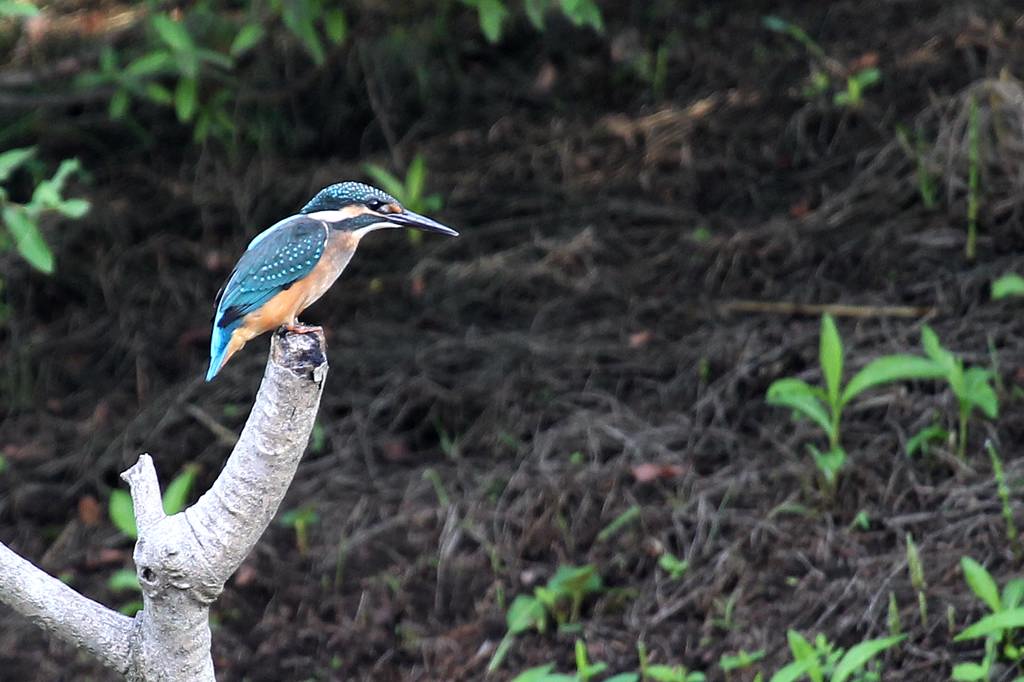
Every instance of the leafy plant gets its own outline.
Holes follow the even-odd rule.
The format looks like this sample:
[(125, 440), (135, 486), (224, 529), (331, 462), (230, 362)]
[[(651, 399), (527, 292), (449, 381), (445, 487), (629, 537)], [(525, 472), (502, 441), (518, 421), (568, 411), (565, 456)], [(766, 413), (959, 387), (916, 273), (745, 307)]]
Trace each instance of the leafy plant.
[(26, 18), (38, 15), (39, 10), (34, 4), (20, 0), (2, 0), (0, 3), (0, 18)]
[(926, 154), (926, 141), (922, 132), (918, 130), (913, 140), (907, 128), (901, 125), (896, 127), (897, 137), (905, 152), (915, 160), (917, 181), (919, 194), (926, 209), (930, 210), (936, 207), (938, 203), (938, 194), (936, 176), (928, 166)]
[[(5, 250), (12, 244), (23, 258), (39, 271), (50, 274), (54, 271), (54, 256), (39, 228), (41, 218), (48, 213), (56, 213), (75, 220), (86, 214), (90, 206), (88, 200), (77, 198), (63, 198), (62, 193), (64, 185), (71, 175), (80, 171), (80, 164), (75, 158), (62, 161), (52, 178), (38, 181), (28, 203), (18, 203), (10, 200), (7, 190), (0, 186), (0, 211), (6, 231), (0, 234), (0, 250)], [(35, 146), (8, 150), (0, 154), (0, 183), (6, 182), (16, 170), (25, 165), (35, 153)]]
[(986, 440), (985, 446), (990, 458), (993, 470), (993, 476), (997, 485), (997, 493), (1000, 499), (1002, 514), (1004, 520), (1006, 537), (1015, 554), (1019, 554), (1019, 544), (1018, 531), (1015, 523), (1012, 506), (1010, 500), (1010, 490), (1005, 477), (1002, 461), (997, 449), (990, 440)]
[(1024, 277), (1013, 273), (1008, 273), (1001, 276), (994, 281), (991, 286), (991, 299), (998, 300), (1009, 297), (1017, 297), (1024, 296)]
[(742, 650), (736, 654), (723, 654), (719, 660), (719, 667), (726, 673), (747, 668), (764, 658), (766, 654), (765, 650), (761, 649), (753, 652), (749, 652)]
[(925, 358), (909, 355), (890, 355), (875, 359), (854, 375), (847, 384), (842, 383), (845, 362), (843, 345), (833, 318), (827, 314), (822, 317), (819, 350), (819, 364), (825, 387), (812, 386), (799, 378), (783, 378), (772, 383), (767, 392), (767, 404), (791, 408), (796, 413), (807, 418), (823, 429), (828, 441), (828, 450), (822, 452), (812, 445), (808, 447), (828, 489), (834, 489), (838, 474), (846, 461), (846, 454), (841, 444), (841, 419), (843, 410), (849, 402), (868, 389), (901, 380), (931, 378), (942, 375), (940, 370)]
[(521, 594), (514, 599), (506, 614), (507, 632), (495, 650), (487, 669), (489, 673), (500, 668), (515, 637), (524, 632), (534, 629), (541, 633), (545, 632), (551, 619), (559, 628), (578, 621), (585, 597), (603, 590), (603, 582), (593, 565), (575, 566), (562, 565), (545, 585), (536, 587), (532, 595)]
[(916, 591), (918, 599), (918, 609), (921, 626), (925, 627), (927, 623), (927, 602), (925, 590), (927, 586), (925, 579), (923, 564), (919, 552), (911, 534), (909, 532), (906, 536), (906, 553), (908, 569), (912, 587)]
[(682, 560), (669, 552), (665, 552), (659, 557), (658, 564), (659, 568), (666, 572), (671, 580), (678, 580), (689, 570), (689, 562), (686, 560)]
[[(588, 26), (598, 32), (602, 32), (604, 27), (601, 12), (594, 0), (523, 0), (523, 7), (529, 20), (538, 31), (543, 31), (545, 27), (545, 17), (548, 12), (557, 7), (566, 18), (576, 26)], [(464, 4), (477, 10), (481, 30), (488, 42), (495, 43), (501, 41), (505, 24), (512, 14), (505, 0), (461, 0)]]
[[(404, 181), (381, 166), (370, 163), (364, 164), (364, 170), (383, 190), (396, 198), (405, 208), (418, 213), (436, 212), (442, 208), (443, 200), (439, 194), (425, 194), (427, 171), (425, 160), (421, 154), (417, 154), (407, 168)], [(419, 244), (422, 239), (422, 233), (411, 229), (407, 233), (412, 244)]]
[[(191, 489), (194, 484), (199, 468), (197, 464), (189, 464), (169, 483), (162, 496), (162, 502), (165, 514), (172, 515), (181, 512), (186, 506)], [(133, 539), (138, 539), (138, 534), (131, 496), (128, 492), (120, 489), (116, 489), (111, 492), (108, 504), (109, 516), (116, 527), (125, 535)]]
[(308, 551), (309, 545), (308, 536), (309, 528), (320, 520), (316, 511), (311, 507), (305, 506), (286, 511), (279, 517), (278, 522), (282, 525), (294, 529), (296, 537), (296, 547), (300, 554), (304, 556)]
[(955, 642), (986, 637), (986, 653), (981, 663), (966, 663), (955, 665), (952, 679), (964, 682), (973, 682), (979, 680), (988, 680), (991, 669), (996, 659), (998, 645), (1002, 643), (1002, 654), (1017, 665), (1024, 659), (1024, 649), (1015, 643), (1016, 631), (1024, 626), (1024, 608), (1020, 607), (1024, 599), (1024, 579), (1018, 578), (1011, 579), (1000, 593), (996, 582), (987, 569), (970, 557), (961, 557), (961, 567), (968, 584), (977, 597), (988, 607), (990, 614), (981, 618), (955, 637)]
[(966, 457), (968, 422), (975, 409), (979, 409), (988, 417), (994, 419), (998, 416), (998, 397), (991, 384), (993, 374), (990, 370), (979, 367), (965, 368), (962, 359), (942, 347), (935, 332), (928, 326), (922, 328), (922, 345), (926, 355), (933, 364), (935, 375), (944, 378), (958, 401), (958, 454), (962, 460)]
[(822, 634), (818, 634), (814, 641), (813, 645), (795, 630), (789, 630), (786, 635), (794, 661), (772, 675), (771, 682), (794, 682), (806, 676), (813, 682), (846, 682), (846, 680), (880, 680), (879, 675), (868, 672), (867, 665), (881, 653), (903, 641), (907, 635), (901, 635), (863, 641), (847, 650), (834, 645)]
[(866, 68), (849, 75), (846, 79), (846, 89), (835, 93), (832, 101), (838, 106), (857, 108), (863, 107), (863, 91), (875, 85), (881, 81), (881, 72), (876, 68)]

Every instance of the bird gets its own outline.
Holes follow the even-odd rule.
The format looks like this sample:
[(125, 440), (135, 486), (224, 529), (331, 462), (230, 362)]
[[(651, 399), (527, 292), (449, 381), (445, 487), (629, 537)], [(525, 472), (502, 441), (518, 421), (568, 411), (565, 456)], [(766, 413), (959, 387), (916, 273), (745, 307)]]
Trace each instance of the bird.
[(266, 332), (281, 328), (302, 333), (317, 329), (299, 324), (298, 316), (332, 286), (350, 261), (361, 239), (368, 233), (384, 228), (411, 228), (455, 237), (459, 232), (428, 217), (407, 209), (390, 194), (366, 184), (349, 181), (330, 185), (322, 189), (297, 213), (281, 220), (253, 238), (216, 296), (207, 381), (213, 380), (231, 357), (250, 340)]

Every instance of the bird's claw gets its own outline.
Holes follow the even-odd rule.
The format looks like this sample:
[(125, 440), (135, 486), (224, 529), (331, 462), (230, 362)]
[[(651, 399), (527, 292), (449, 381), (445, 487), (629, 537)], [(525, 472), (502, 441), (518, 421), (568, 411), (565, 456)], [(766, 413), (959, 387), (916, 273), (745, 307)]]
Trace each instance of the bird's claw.
[(283, 324), (279, 329), (279, 333), (283, 336), (285, 333), (308, 334), (323, 333), (323, 328), (320, 326), (310, 326), (299, 323), (291, 324)]

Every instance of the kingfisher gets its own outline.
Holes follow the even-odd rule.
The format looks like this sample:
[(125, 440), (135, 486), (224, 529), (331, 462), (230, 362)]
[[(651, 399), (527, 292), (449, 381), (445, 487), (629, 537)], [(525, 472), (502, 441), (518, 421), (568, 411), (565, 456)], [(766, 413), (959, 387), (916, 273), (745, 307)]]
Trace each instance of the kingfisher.
[(386, 228), (411, 228), (458, 237), (458, 232), (430, 218), (405, 208), (392, 196), (374, 187), (356, 182), (343, 182), (323, 188), (296, 214), (283, 219), (253, 238), (217, 295), (212, 334), (210, 364), (205, 380), (211, 381), (229, 359), (254, 337), (279, 328), (300, 332), (313, 330), (298, 323), (298, 315), (324, 294), (338, 278), (351, 259), (362, 237), (370, 232)]

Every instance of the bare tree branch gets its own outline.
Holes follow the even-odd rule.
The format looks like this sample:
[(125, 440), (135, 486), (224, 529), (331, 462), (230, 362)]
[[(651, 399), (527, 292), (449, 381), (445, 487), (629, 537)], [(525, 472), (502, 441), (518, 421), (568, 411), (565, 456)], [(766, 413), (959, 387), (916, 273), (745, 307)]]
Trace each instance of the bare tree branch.
[(134, 554), (137, 573), (142, 588), (144, 607), (133, 620), (84, 597), (0, 544), (0, 599), (53, 634), (87, 650), (128, 679), (147, 682), (211, 682), (215, 679), (210, 647), (209, 606), (265, 530), (280, 505), (307, 444), (316, 416), (327, 370), (322, 333), (273, 335), (270, 358), (249, 419), (220, 476), (195, 505), (175, 516), (164, 515), (158, 479), (151, 456), (145, 455), (121, 476), (130, 484), (139, 535)]

